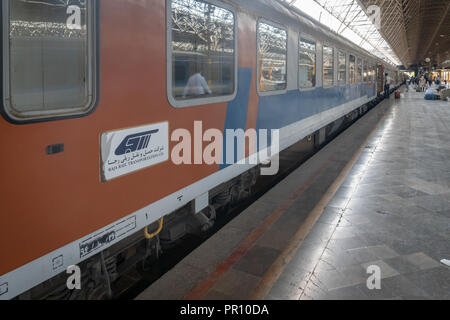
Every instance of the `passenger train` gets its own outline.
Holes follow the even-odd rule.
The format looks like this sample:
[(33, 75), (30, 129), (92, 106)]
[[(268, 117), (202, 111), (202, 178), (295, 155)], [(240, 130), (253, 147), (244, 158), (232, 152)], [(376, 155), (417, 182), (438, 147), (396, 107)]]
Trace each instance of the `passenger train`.
[[(203, 131), (214, 130), (224, 133), (230, 130), (278, 130), (280, 152), (308, 137), (319, 137), (320, 144), (330, 132), (327, 128), (345, 118), (364, 113), (369, 104), (382, 98), (386, 72), (393, 81), (392, 89), (404, 81), (395, 68), (355, 45), (308, 16), (276, 0), (4, 0), (1, 5), (2, 29), (2, 101), (0, 123), (1, 170), (0, 259), (0, 299), (97, 299), (111, 296), (110, 286), (123, 272), (142, 260), (157, 259), (163, 249), (181, 240), (186, 234), (206, 232), (214, 224), (217, 210), (246, 196), (260, 173), (261, 163), (244, 163), (237, 157), (234, 163), (177, 163), (171, 158), (181, 139), (175, 132), (181, 129), (195, 136), (196, 124), (201, 122)], [(66, 285), (69, 266), (79, 266), (82, 275), (81, 290), (70, 291)], [(180, 155), (207, 146), (204, 141)], [(224, 158), (226, 150), (219, 150)]]

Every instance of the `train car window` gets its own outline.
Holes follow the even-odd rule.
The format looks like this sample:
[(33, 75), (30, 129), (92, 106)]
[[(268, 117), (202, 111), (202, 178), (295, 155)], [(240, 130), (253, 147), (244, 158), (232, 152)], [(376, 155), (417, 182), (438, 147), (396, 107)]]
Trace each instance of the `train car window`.
[(355, 84), (356, 82), (356, 57), (352, 55), (350, 55), (349, 58), (349, 78), (350, 84)]
[(343, 52), (339, 51), (338, 54), (338, 84), (341, 85), (345, 85), (346, 83), (347, 68), (346, 61), (346, 54)]
[(96, 68), (95, 27), (95, 1), (89, 1), (75, 0), (63, 2), (55, 0), (27, 1), (14, 1), (3, 2), (3, 21), (4, 37), (3, 41), (5, 66), (3, 74), (4, 80), (3, 94), (5, 110), (8, 117), (15, 121), (23, 122), (53, 119), (68, 116), (76, 116), (89, 113), (94, 107), (95, 103)]
[(170, 16), (168, 32), (168, 51), (170, 55), (168, 78), (168, 94), (170, 102), (176, 107), (183, 107), (232, 100), (236, 87), (236, 42), (235, 15), (231, 9), (216, 5), (214, 1), (208, 2), (197, 0), (170, 0), (168, 16)]
[(373, 82), (375, 81), (376, 69), (375, 65), (371, 65), (371, 68), (370, 81)]
[(363, 72), (363, 66), (362, 59), (358, 58), (357, 65), (357, 79), (358, 83), (361, 83), (362, 82)]
[(287, 89), (287, 31), (284, 29), (262, 21), (261, 20), (258, 24), (258, 87), (259, 93), (270, 92), (283, 91)]
[(323, 86), (326, 87), (333, 86), (334, 84), (334, 48), (324, 45), (323, 48)]
[(365, 60), (363, 64), (364, 68), (363, 75), (363, 81), (367, 83), (369, 80), (369, 71), (368, 62)]
[(300, 38), (299, 45), (299, 86), (301, 89), (308, 88), (312, 88), (316, 86), (316, 60), (317, 54), (316, 49), (317, 47), (315, 42), (311, 40), (303, 38)]

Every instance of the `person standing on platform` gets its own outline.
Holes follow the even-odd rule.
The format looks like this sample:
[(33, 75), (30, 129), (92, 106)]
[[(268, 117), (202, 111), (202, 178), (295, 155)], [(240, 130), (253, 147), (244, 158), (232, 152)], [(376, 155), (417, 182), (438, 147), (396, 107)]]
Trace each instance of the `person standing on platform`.
[(385, 83), (384, 92), (385, 90), (384, 94), (385, 98), (388, 98), (389, 100), (390, 94), (390, 78), (388, 74), (386, 72), (385, 77)]
[(419, 86), (422, 93), (425, 90), (426, 82), (425, 76), (424, 78), (423, 75), (420, 79)]
[(441, 83), (441, 81), (439, 76), (438, 75), (435, 79), (435, 83), (438, 87)]

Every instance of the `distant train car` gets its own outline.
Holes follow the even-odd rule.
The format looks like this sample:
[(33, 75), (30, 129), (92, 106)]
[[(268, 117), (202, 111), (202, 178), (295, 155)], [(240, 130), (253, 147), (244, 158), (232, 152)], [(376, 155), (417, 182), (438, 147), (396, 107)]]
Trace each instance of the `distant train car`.
[[(275, 0), (88, 0), (52, 1), (4, 0), (1, 7), (2, 25), (2, 100), (0, 126), (1, 169), (0, 260), (0, 299), (27, 298), (39, 299), (74, 298), (100, 298), (107, 294), (110, 283), (131, 266), (144, 259), (158, 257), (162, 248), (177, 242), (188, 233), (203, 232), (214, 224), (217, 209), (244, 198), (260, 173), (258, 163), (218, 162), (207, 163), (193, 156), (213, 139), (205, 139), (180, 155), (186, 161), (180, 164), (173, 160), (183, 132), (206, 137), (205, 131), (224, 133), (239, 130), (279, 130), (281, 151), (349, 115), (361, 112), (361, 107), (374, 100), (383, 89), (385, 72), (394, 74), (394, 68), (331, 31), (319, 23)], [(78, 264), (82, 272), (82, 291), (69, 291), (66, 286), (67, 267)], [(228, 151), (219, 150), (223, 159)]]

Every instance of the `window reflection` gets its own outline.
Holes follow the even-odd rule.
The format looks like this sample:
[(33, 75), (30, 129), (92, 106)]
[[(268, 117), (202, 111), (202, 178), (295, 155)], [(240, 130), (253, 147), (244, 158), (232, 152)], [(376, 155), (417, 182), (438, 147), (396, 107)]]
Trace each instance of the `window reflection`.
[(352, 84), (356, 83), (356, 60), (355, 56), (351, 55), (349, 57), (349, 78), (350, 84)]
[(178, 100), (186, 100), (208, 96), (213, 97), (231, 95), (235, 91), (235, 37), (234, 31), (235, 19), (232, 12), (223, 8), (199, 0), (172, 0), (172, 93), (174, 98)]
[(364, 61), (364, 65), (363, 78), (364, 82), (368, 82), (369, 78), (369, 73), (368, 62), (366, 61)]
[(346, 64), (346, 54), (342, 52), (339, 52), (338, 55), (338, 62), (339, 66), (338, 77), (338, 81), (339, 85), (345, 85), (346, 83), (346, 75), (347, 71)]
[(362, 81), (363, 71), (363, 67), (362, 60), (358, 58), (357, 65), (357, 77), (358, 83), (361, 83)]
[(48, 0), (32, 1), (20, 1), (14, 0), (9, 2), (9, 61), (10, 65), (9, 72), (11, 108), (16, 115), (35, 115), (60, 113), (71, 112), (78, 108), (82, 109), (88, 107), (92, 98), (90, 93), (92, 85), (90, 77), (89, 39), (87, 10), (91, 8), (91, 2), (73, 0), (69, 1)]
[(283, 90), (287, 88), (286, 70), (287, 60), (287, 34), (286, 30), (261, 22), (258, 25), (258, 57), (259, 79), (259, 85), (258, 87), (260, 92)]
[(311, 88), (316, 86), (316, 43), (313, 41), (307, 39), (301, 38), (299, 45), (299, 88)]
[(333, 86), (334, 84), (334, 49), (331, 47), (323, 45), (323, 86)]

